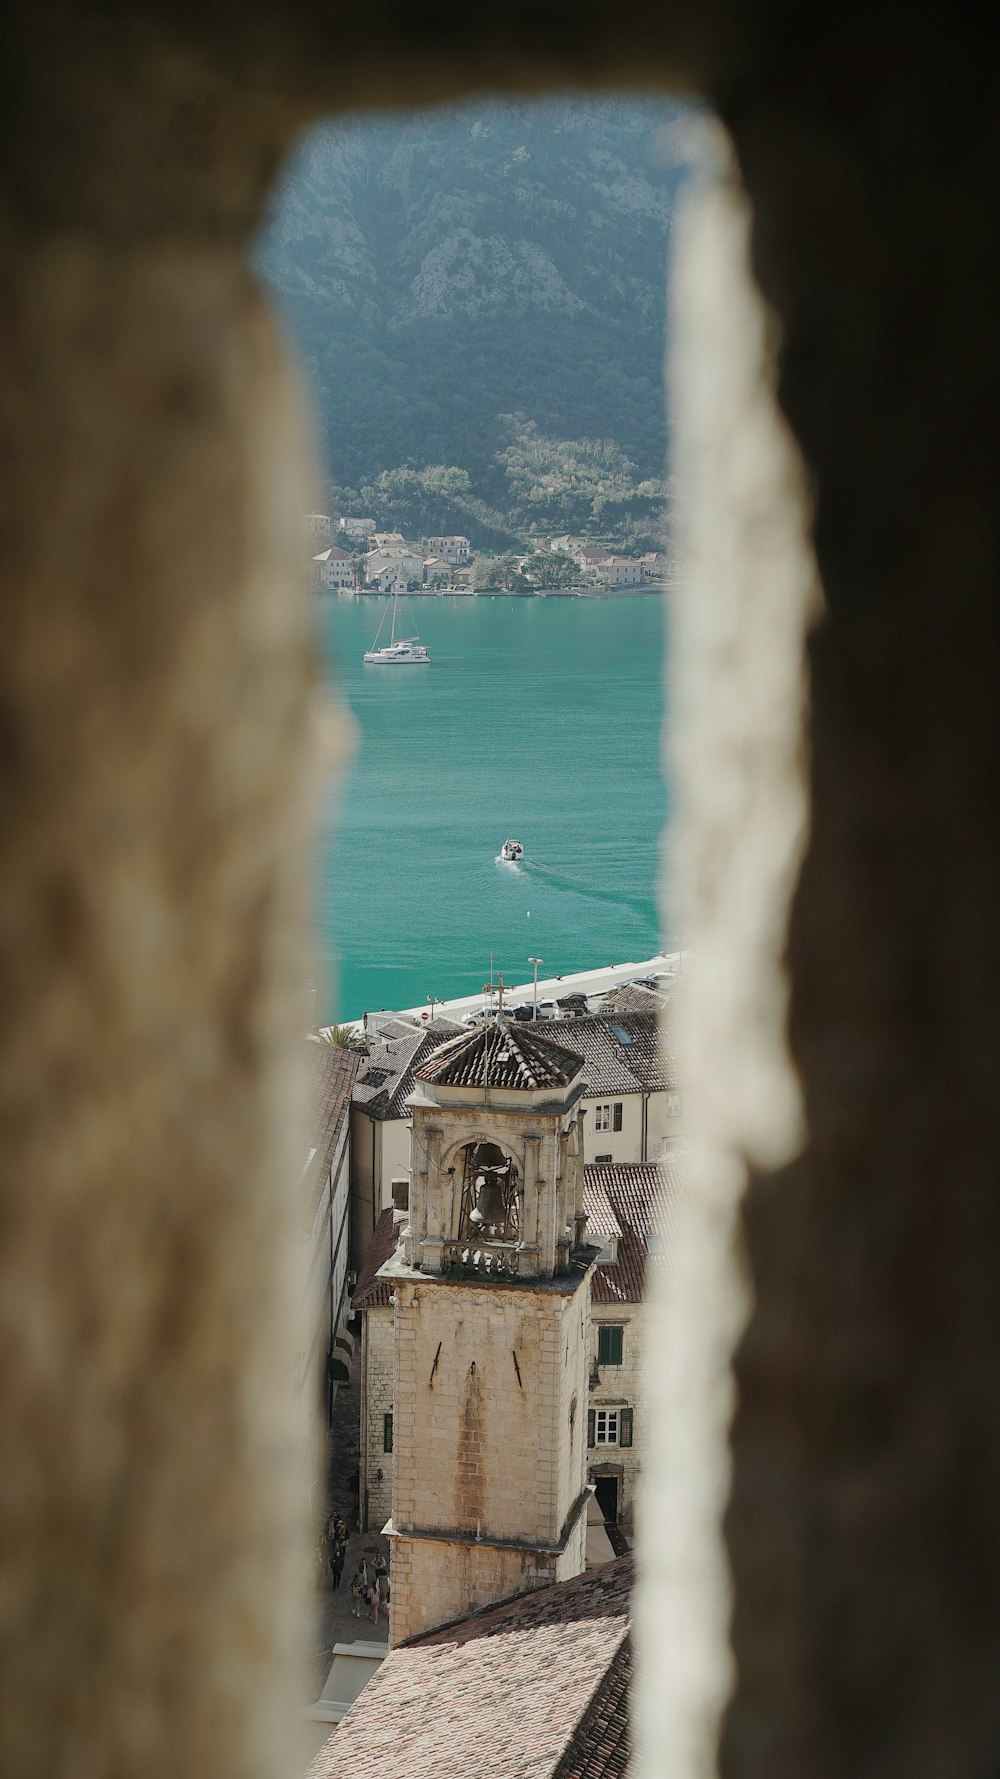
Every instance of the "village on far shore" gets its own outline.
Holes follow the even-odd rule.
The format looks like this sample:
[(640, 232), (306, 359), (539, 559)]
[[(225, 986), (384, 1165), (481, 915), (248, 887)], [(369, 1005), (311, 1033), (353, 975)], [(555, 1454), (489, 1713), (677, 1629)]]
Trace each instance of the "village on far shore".
[(474, 595), (504, 593), (525, 596), (580, 596), (622, 591), (660, 591), (677, 583), (682, 565), (662, 550), (636, 556), (618, 555), (600, 542), (568, 534), (538, 540), (524, 553), (475, 551), (467, 536), (435, 535), (408, 541), (401, 532), (376, 530), (376, 520), (368, 517), (338, 517), (311, 511), (303, 519), (311, 556), (312, 582), (316, 591), (349, 594)]

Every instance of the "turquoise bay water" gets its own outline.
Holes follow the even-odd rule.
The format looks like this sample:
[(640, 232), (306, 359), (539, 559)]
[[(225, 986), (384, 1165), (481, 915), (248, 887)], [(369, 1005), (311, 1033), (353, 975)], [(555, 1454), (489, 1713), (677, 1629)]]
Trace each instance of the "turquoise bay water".
[[(320, 832), (316, 913), (321, 969), (316, 1015), (320, 1021), (474, 992), (490, 977), (490, 960), (511, 982), (530, 979), (529, 954), (544, 958), (543, 976), (653, 955), (660, 947), (656, 894), (665, 794), (659, 762), (665, 606), (659, 597), (646, 595), (604, 599), (422, 598), (410, 601), (405, 635), (416, 627), (433, 654), (430, 668), (382, 668), (363, 665), (383, 604), (370, 598), (316, 597), (318, 635), (329, 678), (349, 704), (360, 728), (359, 746), (345, 784), (330, 790)], [(508, 835), (522, 840), (527, 856), (520, 868), (496, 864), (500, 844)]]

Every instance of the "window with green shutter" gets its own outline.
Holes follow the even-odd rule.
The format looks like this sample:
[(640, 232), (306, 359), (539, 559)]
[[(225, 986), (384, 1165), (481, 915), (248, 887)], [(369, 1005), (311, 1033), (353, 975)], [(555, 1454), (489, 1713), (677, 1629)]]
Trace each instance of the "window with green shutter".
[(587, 1438), (588, 1448), (594, 1448), (596, 1441), (596, 1411), (591, 1408), (588, 1412), (588, 1436)]
[(393, 1411), (384, 1414), (383, 1420), (384, 1422), (383, 1445), (384, 1452), (389, 1453), (393, 1452)]
[(623, 1356), (623, 1325), (605, 1324), (601, 1323), (598, 1328), (597, 1357), (599, 1365), (617, 1366), (622, 1364)]
[(619, 1412), (618, 1444), (623, 1447), (631, 1447), (633, 1443), (633, 1411), (631, 1407), (622, 1407)]

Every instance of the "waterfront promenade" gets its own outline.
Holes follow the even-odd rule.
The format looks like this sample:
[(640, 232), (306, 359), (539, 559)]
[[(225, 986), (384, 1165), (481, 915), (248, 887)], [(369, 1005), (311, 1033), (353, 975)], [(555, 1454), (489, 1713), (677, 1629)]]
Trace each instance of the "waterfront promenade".
[[(690, 960), (690, 953), (676, 951), (669, 953), (659, 953), (645, 961), (625, 962), (538, 980), (537, 1002), (553, 1001), (574, 993), (596, 996), (638, 979), (671, 973), (678, 975)], [(482, 989), (476, 993), (447, 1000), (429, 1001), (409, 1008), (380, 1011), (374, 1017), (380, 1020), (390, 1017), (418, 1022), (439, 1016), (460, 1020), (466, 1015), (497, 1006), (497, 985), (493, 985), (492, 995)], [(509, 1007), (533, 1002), (535, 994), (533, 978), (523, 982), (503, 985), (504, 1004)], [(358, 1019), (344, 1022), (343, 1029), (361, 1032), (366, 1028), (367, 1014)]]

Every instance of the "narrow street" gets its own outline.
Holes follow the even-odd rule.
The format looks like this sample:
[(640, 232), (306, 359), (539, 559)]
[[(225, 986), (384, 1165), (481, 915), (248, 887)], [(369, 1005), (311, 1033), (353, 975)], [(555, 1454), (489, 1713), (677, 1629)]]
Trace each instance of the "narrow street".
[(313, 1696), (317, 1696), (329, 1670), (334, 1643), (360, 1642), (388, 1644), (388, 1624), (383, 1611), (375, 1624), (366, 1603), (360, 1603), (360, 1616), (354, 1615), (350, 1583), (363, 1558), (368, 1557), (369, 1569), (378, 1551), (390, 1558), (390, 1542), (378, 1532), (361, 1534), (358, 1528), (358, 1494), (354, 1483), (359, 1464), (360, 1430), (360, 1345), (351, 1364), (350, 1381), (338, 1385), (327, 1459), (327, 1507), (319, 1523), (321, 1530), (330, 1514), (336, 1512), (347, 1524), (349, 1536), (341, 1586), (335, 1590), (329, 1565), (318, 1593), (317, 1638)]

